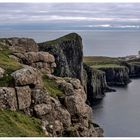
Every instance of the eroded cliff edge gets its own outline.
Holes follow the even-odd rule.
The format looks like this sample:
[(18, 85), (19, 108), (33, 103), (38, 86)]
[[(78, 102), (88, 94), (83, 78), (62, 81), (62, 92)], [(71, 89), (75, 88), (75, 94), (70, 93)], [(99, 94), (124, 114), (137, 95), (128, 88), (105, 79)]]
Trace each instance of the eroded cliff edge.
[(56, 63), (56, 67), (54, 70), (54, 75), (59, 76), (63, 76), (63, 77), (67, 76), (69, 77), (78, 78), (81, 82), (84, 87), (85, 91), (87, 95), (87, 103), (91, 105), (96, 100), (101, 99), (104, 97), (104, 93), (107, 91), (112, 91), (111, 88), (108, 87), (106, 83), (106, 78), (104, 72), (97, 70), (94, 69), (85, 64), (83, 64), (83, 52), (82, 47), (83, 49), (82, 41), (81, 37), (77, 34), (76, 33), (72, 33), (65, 36), (59, 38), (55, 40), (50, 41), (37, 44), (39, 45), (39, 50), (42, 51), (46, 51), (53, 55), (55, 57)]
[[(55, 53), (54, 56), (48, 52), (38, 51), (38, 45), (32, 39), (22, 38), (16, 38), (0, 39), (0, 57), (2, 58), (0, 62), (0, 109), (10, 109), (14, 111), (20, 111), (29, 116), (33, 116), (42, 119), (42, 128), (46, 136), (103, 136), (103, 131), (98, 125), (93, 122), (92, 117), (92, 109), (86, 104), (87, 96), (84, 89), (82, 85), (83, 72), (82, 55), (82, 49), (81, 38), (76, 34), (69, 34), (66, 38), (73, 37), (70, 35), (74, 35), (72, 42), (76, 44), (71, 46), (70, 39), (68, 42), (62, 43), (62, 51), (58, 46), (58, 49), (62, 55), (62, 60), (64, 58), (66, 66), (62, 66), (63, 69), (59, 68), (62, 77), (54, 76), (53, 72), (57, 75), (55, 71), (62, 62), (59, 63), (59, 59), (55, 62)], [(72, 46), (72, 52), (70, 56), (65, 51), (71, 51)], [(26, 45), (24, 46), (25, 41)], [(76, 57), (75, 59), (72, 57)]]

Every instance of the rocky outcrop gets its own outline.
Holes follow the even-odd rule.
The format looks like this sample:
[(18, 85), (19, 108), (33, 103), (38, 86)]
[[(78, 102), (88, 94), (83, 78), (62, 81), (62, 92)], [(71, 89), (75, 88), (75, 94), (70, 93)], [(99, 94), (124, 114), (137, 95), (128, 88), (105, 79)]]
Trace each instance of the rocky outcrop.
[(86, 64), (84, 63), (84, 78), (83, 77), (84, 81), (84, 87), (87, 94), (87, 100), (88, 104), (91, 104), (92, 105), (95, 101), (103, 98), (105, 94), (105, 92), (109, 91), (113, 91), (112, 89), (108, 87), (106, 80), (106, 77), (105, 72), (98, 70), (94, 69)]
[(3, 78), (5, 71), (4, 69), (0, 67), (0, 78)]
[(129, 75), (129, 69), (127, 67), (123, 66), (118, 66), (116, 67), (106, 67), (98, 68), (101, 70), (105, 72), (106, 76), (106, 80), (108, 85), (111, 86), (125, 86), (130, 82)]
[(16, 38), (1, 38), (0, 40), (1, 44), (10, 48), (11, 49), (13, 50), (11, 51), (18, 52), (27, 52), (34, 51), (34, 52), (38, 51), (38, 46), (34, 40), (29, 38), (20, 38), (14, 37)]
[(139, 78), (140, 76), (140, 63), (139, 62), (135, 63), (137, 62), (130, 62), (132, 63), (126, 62), (122, 62), (121, 65), (126, 66), (129, 70), (129, 77), (132, 78)]
[(16, 57), (19, 62), (25, 64), (36, 68), (42, 71), (43, 72), (52, 73), (54, 72), (54, 68), (56, 67), (54, 56), (50, 54), (47, 52), (29, 52), (25, 53), (13, 53), (13, 56)]
[(31, 87), (32, 88), (41, 88), (43, 86), (41, 74), (37, 69), (30, 67), (27, 66), (27, 67), (21, 69), (16, 71), (15, 72), (11, 74), (15, 81), (15, 85), (18, 86), (25, 86), (27, 85)]
[[(88, 136), (86, 137), (95, 136), (102, 136), (102, 130), (100, 127), (96, 128), (93, 126), (92, 119), (92, 109), (85, 103), (87, 98), (87, 96), (82, 85), (81, 84), (80, 80), (72, 78), (62, 78), (50, 75), (47, 76), (51, 79), (54, 79), (61, 89), (63, 89), (64, 93), (60, 100), (61, 103), (66, 109), (69, 113), (71, 118), (71, 125), (64, 130), (63, 133), (63, 134), (67, 136), (71, 133), (73, 134), (70, 136)], [(97, 129), (100, 130), (98, 134), (97, 132)]]
[(81, 37), (77, 34), (76, 33), (72, 33), (55, 40), (47, 42), (39, 43), (39, 50), (42, 51), (46, 51), (52, 54), (55, 58), (56, 64), (57, 66), (54, 71), (54, 74), (61, 77), (71, 77), (76, 78), (82, 81), (83, 67), (83, 50), (82, 41)]
[(59, 88), (63, 91), (63, 95), (60, 97), (52, 97), (45, 87), (43, 87), (41, 76), (42, 76), (40, 72), (36, 69), (32, 67), (27, 67), (18, 70), (11, 74), (14, 79), (14, 83), (15, 87), (11, 88), (7, 87), (0, 87), (0, 108), (3, 109), (19, 110), (24, 112), (26, 114), (32, 116), (36, 116), (42, 120), (42, 128), (47, 136), (102, 136), (103, 130), (98, 126), (95, 127), (94, 123), (92, 121), (92, 109), (85, 103), (87, 98), (83, 87), (81, 84), (80, 80), (72, 78), (64, 77), (57, 77), (50, 74), (47, 75), (48, 78), (55, 81)]

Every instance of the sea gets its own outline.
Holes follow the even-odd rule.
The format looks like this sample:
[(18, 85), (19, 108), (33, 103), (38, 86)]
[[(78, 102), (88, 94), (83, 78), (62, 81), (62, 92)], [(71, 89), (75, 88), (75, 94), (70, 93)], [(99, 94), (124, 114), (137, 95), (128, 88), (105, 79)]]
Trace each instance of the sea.
[(93, 56), (93, 55), (97, 56), (101, 56), (120, 57), (130, 55), (137, 55), (137, 54), (140, 49), (140, 29), (139, 31), (135, 30), (95, 30), (91, 31), (87, 30), (74, 30), (76, 31), (70, 30), (54, 30), (56, 31), (50, 30), (52, 31), (48, 30), (1, 30), (0, 33), (0, 38), (7, 37), (27, 37), (34, 38), (36, 42), (42, 42), (55, 39), (69, 33), (75, 32), (79, 34), (82, 38), (83, 46), (83, 51), (85, 56)]

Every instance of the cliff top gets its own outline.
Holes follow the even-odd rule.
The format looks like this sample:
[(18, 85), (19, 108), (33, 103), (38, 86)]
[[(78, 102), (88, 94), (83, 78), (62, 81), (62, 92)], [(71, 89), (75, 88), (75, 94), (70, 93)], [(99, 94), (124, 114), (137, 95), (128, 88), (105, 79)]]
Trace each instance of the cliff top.
[(123, 68), (125, 67), (121, 65), (121, 60), (118, 58), (111, 57), (99, 56), (85, 56), (84, 58), (84, 62), (89, 65), (93, 67), (91, 68), (98, 68), (96, 69), (101, 68)]
[[(61, 37), (54, 40), (43, 42), (44, 43), (49, 45), (52, 44), (50, 45), (56, 44), (60, 42), (71, 40), (76, 40), (77, 38), (81, 39), (81, 37), (76, 33), (71, 33), (66, 35), (65, 35)], [(39, 44), (40, 44), (40, 43), (39, 42)]]

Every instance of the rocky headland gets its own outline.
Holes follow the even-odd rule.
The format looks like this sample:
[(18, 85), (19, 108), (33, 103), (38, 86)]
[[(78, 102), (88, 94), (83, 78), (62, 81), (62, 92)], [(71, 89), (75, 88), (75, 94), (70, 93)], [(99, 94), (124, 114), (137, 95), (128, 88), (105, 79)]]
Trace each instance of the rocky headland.
[[(52, 41), (53, 45), (49, 42), (38, 44), (32, 39), (24, 38), (4, 38), (0, 39), (0, 108), (5, 116), (7, 110), (11, 110), (14, 112), (25, 114), (28, 118), (32, 117), (40, 119), (40, 128), (38, 133), (42, 133), (39, 135), (42, 136), (42, 135), (52, 137), (56, 136), (63, 137), (61, 136), (78, 137), (94, 137), (103, 136), (103, 130), (93, 121), (92, 110), (90, 106), (86, 103), (87, 99), (87, 95), (84, 88), (83, 83), (83, 58), (82, 41), (80, 36), (74, 33), (73, 33), (58, 39), (57, 41)], [(13, 130), (6, 128), (10, 132), (6, 133), (2, 128), (1, 132), (5, 136), (23, 136), (37, 136), (33, 134), (13, 134)], [(0, 120), (0, 123), (5, 123)], [(10, 120), (14, 120), (12, 117)], [(22, 122), (26, 124), (26, 121)]]
[[(7, 134), (4, 130), (0, 130), (4, 136), (44, 136), (55, 137), (53, 136), (62, 137), (64, 136), (69, 137), (96, 137), (103, 136), (103, 129), (92, 120), (94, 118), (91, 107), (97, 100), (102, 100), (106, 92), (115, 91), (111, 87), (118, 86), (126, 86), (131, 80), (129, 78), (140, 77), (140, 65), (139, 60), (129, 62), (118, 58), (96, 57), (83, 57), (83, 50), (82, 39), (77, 33), (72, 33), (54, 40), (43, 42), (37, 44), (33, 39), (25, 38), (1, 38), (0, 41), (0, 108), (3, 116), (10, 114), (9, 110), (16, 113), (12, 116), (17, 116), (21, 113), (26, 116), (26, 120), (30, 120), (33, 128), (40, 128), (35, 130), (31, 133), (12, 133), (14, 130), (10, 130), (11, 134)], [(4, 125), (2, 120), (0, 118), (0, 124)], [(10, 120), (18, 119), (16, 118), (11, 118)], [(20, 130), (19, 128), (15, 127), (15, 129)], [(25, 129), (29, 130), (26, 126)], [(23, 123), (27, 123), (24, 120)]]

